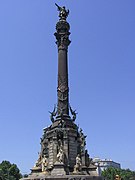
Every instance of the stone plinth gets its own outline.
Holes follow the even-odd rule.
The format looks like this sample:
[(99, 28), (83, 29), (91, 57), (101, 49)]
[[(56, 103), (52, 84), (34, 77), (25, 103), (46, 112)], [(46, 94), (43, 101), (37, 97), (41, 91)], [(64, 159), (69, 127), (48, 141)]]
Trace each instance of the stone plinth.
[(34, 173), (40, 173), (42, 171), (41, 167), (33, 167), (32, 169), (31, 167), (31, 172)]
[(43, 174), (39, 174), (41, 175), (35, 176), (33, 175), (32, 177), (32, 175), (27, 178), (23, 178), (20, 180), (103, 180), (103, 178), (99, 176), (95, 176), (81, 175), (68, 175), (54, 176), (50, 175), (52, 176), (46, 176)]
[(57, 176), (57, 175), (61, 176), (66, 175), (65, 168), (64, 170), (64, 165), (61, 161), (61, 164), (60, 162), (56, 162), (54, 165), (54, 167), (52, 171), (51, 172), (52, 177), (53, 176)]

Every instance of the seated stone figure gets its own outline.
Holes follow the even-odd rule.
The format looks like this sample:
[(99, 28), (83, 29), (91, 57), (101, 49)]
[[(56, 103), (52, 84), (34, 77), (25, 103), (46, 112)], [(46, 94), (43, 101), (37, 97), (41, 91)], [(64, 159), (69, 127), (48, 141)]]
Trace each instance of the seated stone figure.
[(81, 160), (79, 153), (76, 158), (76, 163), (74, 167), (74, 173), (81, 172), (81, 165), (82, 167)]

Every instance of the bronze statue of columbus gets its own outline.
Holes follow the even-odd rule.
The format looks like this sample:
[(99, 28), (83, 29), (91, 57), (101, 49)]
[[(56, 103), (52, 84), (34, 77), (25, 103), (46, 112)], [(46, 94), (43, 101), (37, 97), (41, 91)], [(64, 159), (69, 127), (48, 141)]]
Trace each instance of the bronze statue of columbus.
[(69, 10), (66, 10), (65, 6), (62, 7), (58, 6), (55, 2), (56, 7), (57, 6), (59, 13), (60, 20), (66, 20), (66, 19), (69, 14)]

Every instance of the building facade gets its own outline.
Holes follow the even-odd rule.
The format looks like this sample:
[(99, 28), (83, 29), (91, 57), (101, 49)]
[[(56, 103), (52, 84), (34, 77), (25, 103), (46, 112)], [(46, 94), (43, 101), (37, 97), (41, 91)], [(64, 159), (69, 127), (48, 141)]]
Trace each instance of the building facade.
[(94, 158), (93, 161), (94, 163), (97, 167), (97, 171), (98, 175), (101, 175), (102, 171), (103, 171), (108, 168), (111, 167), (117, 168), (120, 169), (121, 167), (120, 163), (114, 162), (114, 161), (110, 159), (106, 159)]

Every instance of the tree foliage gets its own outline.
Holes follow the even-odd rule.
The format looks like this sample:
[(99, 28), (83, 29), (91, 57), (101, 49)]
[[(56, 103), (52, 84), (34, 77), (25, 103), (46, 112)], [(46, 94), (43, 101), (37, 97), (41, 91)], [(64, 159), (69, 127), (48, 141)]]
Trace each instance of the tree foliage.
[(135, 171), (131, 171), (130, 169), (119, 169), (111, 167), (108, 168), (102, 172), (102, 176), (107, 180), (114, 180), (116, 175), (119, 175), (120, 176), (122, 180), (135, 180)]
[(8, 161), (2, 161), (2, 163), (0, 163), (0, 180), (19, 180), (22, 176), (19, 169), (18, 168), (16, 164), (12, 164)]

